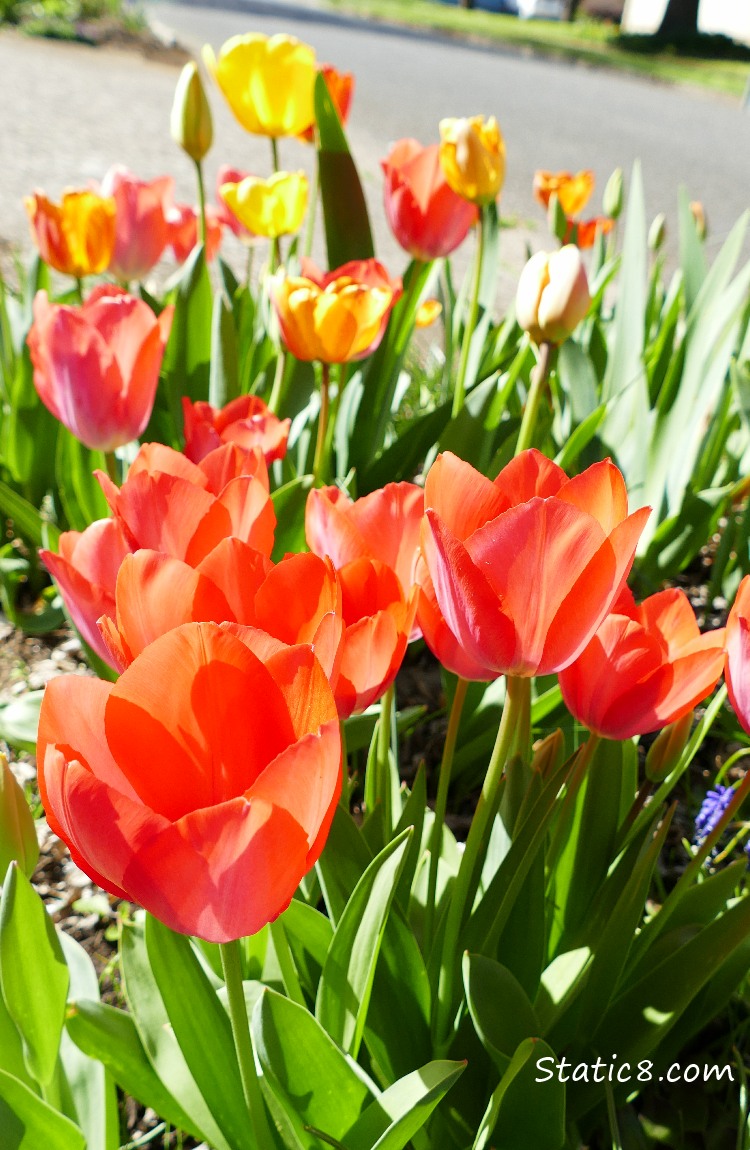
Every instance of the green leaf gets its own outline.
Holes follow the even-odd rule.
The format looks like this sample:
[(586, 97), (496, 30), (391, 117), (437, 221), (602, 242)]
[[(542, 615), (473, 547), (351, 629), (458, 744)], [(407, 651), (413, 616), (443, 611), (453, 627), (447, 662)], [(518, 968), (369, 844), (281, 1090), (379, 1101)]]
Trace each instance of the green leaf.
[(372, 860), (372, 854), (350, 814), (338, 804), (336, 809), (326, 845), (316, 866), (328, 914), (334, 926), (338, 925), (352, 893)]
[(0, 906), (0, 986), (7, 1009), (21, 1034), (25, 1064), (30, 1074), (44, 1087), (51, 1082), (56, 1069), (69, 983), (69, 973), (54, 926), (41, 900), (16, 863), (11, 862), (5, 879)]
[[(65, 1080), (70, 1090), (71, 1108), (65, 1111), (81, 1128), (91, 1150), (116, 1150), (119, 1146), (119, 1120), (114, 1080), (107, 1073), (102, 1061), (97, 1058), (89, 1058), (74, 1042), (65, 1028), (61, 1040), (60, 1054)], [(90, 998), (98, 1003), (99, 993), (98, 977), (92, 961), (82, 946), (66, 933), (61, 931), (59, 937), (70, 975), (70, 998)]]
[(272, 559), (278, 561), (287, 553), (300, 551), (306, 549), (305, 528), (305, 510), (308, 494), (313, 484), (313, 477), (309, 475), (302, 475), (275, 490), (271, 495), (277, 521), (274, 549)]
[(485, 956), (466, 953), (463, 962), (463, 973), (468, 1006), (474, 1025), (483, 1045), (502, 1073), (507, 1069), (510, 1060), (519, 1044), (525, 1039), (540, 1036), (541, 1028), (533, 1007), (517, 979), (509, 970), (494, 960)]
[(45, 518), (34, 506), (11, 487), (0, 480), (0, 512), (4, 518), (10, 519), (14, 525), (16, 532), (38, 549), (43, 546), (43, 529), (45, 522)]
[(91, 1058), (103, 1063), (123, 1090), (176, 1127), (200, 1139), (206, 1137), (185, 1112), (166, 1087), (154, 1069), (141, 1042), (133, 1017), (126, 1012), (99, 1002), (84, 1000), (70, 1004), (67, 1020), (67, 1029), (76, 1045)]
[(192, 1074), (212, 1115), (229, 1142), (238, 1150), (256, 1150), (253, 1143), (229, 1019), (186, 936), (174, 932), (147, 913), (145, 935), (148, 959), (176, 1037)]
[(105, 470), (106, 464), (103, 452), (91, 450), (81, 443), (66, 428), (61, 428), (58, 435), (55, 463), (55, 476), (62, 505), (70, 528), (77, 531), (84, 531), (92, 522), (109, 516), (109, 509), (100, 486), (93, 474), (95, 469)]
[(56, 1150), (86, 1150), (86, 1141), (81, 1130), (66, 1117), (45, 1102), (18, 1079), (0, 1069), (0, 1134), (2, 1150)]
[(343, 1143), (349, 1129), (356, 1123), (364, 1107), (372, 1099), (373, 1091), (359, 1067), (344, 1055), (309, 1012), (283, 996), (266, 989), (257, 1004), (252, 1017), (253, 1043), (263, 1070), (263, 1085), (273, 1095), (283, 1112), (288, 1130), (285, 1139), (288, 1145), (320, 1150), (320, 1143), (305, 1127), (312, 1127)]
[(221, 408), (239, 395), (239, 360), (238, 337), (233, 308), (230, 301), (222, 291), (216, 293), (213, 303), (211, 342), (212, 346), (209, 379), (209, 401), (215, 408)]
[(424, 1125), (437, 1105), (464, 1071), (466, 1062), (433, 1061), (395, 1082), (367, 1108), (351, 1130), (347, 1132), (345, 1142), (347, 1150), (402, 1150), (412, 1138)]
[(342, 125), (322, 74), (318, 73), (315, 84), (315, 114), (318, 127), (319, 143), (318, 157), (320, 190), (324, 221), (329, 267), (334, 269), (351, 260), (374, 257), (374, 248), (365, 198), (355, 164), (350, 152)]
[(430, 983), (423, 957), (411, 927), (402, 917), (398, 907), (393, 907), (387, 919), (378, 962), (376, 968), (365, 1029), (365, 1041), (373, 1059), (389, 1080), (399, 1077), (430, 1059), (432, 1051), (429, 1024), (431, 1005)]
[(538, 1069), (538, 1062), (542, 1059), (556, 1060), (553, 1051), (542, 1040), (528, 1039), (519, 1045), (504, 1076), (494, 1093), (473, 1146), (473, 1150), (482, 1150), (490, 1144), (506, 1150), (561, 1150), (565, 1143), (565, 1086), (554, 1076), (548, 1080), (545, 1071), (553, 1069), (550, 1063)]
[(168, 406), (175, 430), (181, 437), (183, 424), (181, 397), (186, 396), (193, 401), (208, 399), (211, 355), (211, 338), (213, 299), (210, 278), (208, 273), (203, 245), (198, 244), (184, 264), (176, 290), (174, 315), (162, 367), (162, 375)]
[(125, 925), (122, 931), (120, 954), (126, 996), (144, 1049), (159, 1079), (189, 1117), (191, 1127), (203, 1130), (209, 1142), (217, 1150), (233, 1150), (217, 1125), (192, 1075), (184, 1054), (177, 1041), (148, 959), (143, 931), (135, 926)]
[(329, 949), (318, 992), (316, 1007), (316, 1017), (336, 1042), (347, 1052), (356, 1057), (364, 1030), (375, 971), (383, 935), (411, 834), (410, 828), (394, 839), (372, 862), (359, 882), (342, 914)]
[(9, 702), (0, 704), (0, 738), (13, 746), (33, 753), (36, 743), (40, 706), (45, 691), (40, 690), (27, 693)]

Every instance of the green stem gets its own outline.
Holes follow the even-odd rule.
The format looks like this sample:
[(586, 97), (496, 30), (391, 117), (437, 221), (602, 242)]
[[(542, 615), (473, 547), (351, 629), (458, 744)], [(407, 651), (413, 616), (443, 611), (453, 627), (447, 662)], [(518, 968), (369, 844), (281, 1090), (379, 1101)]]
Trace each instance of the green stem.
[(475, 254), (474, 271), (469, 313), (464, 330), (457, 378), (453, 397), (452, 412), (452, 418), (456, 417), (463, 407), (465, 398), (466, 382), (470, 350), (473, 334), (476, 327), (479, 311), (479, 299), (481, 283), (484, 248), (484, 209), (480, 209), (477, 226), (477, 245)]
[(316, 149), (316, 157), (309, 191), (308, 210), (303, 248), (303, 256), (309, 258), (311, 255), (314, 236), (315, 222), (319, 192), (319, 167), (318, 154)]
[(505, 766), (516, 745), (520, 718), (522, 727), (530, 695), (530, 679), (508, 676), (506, 683), (506, 699), (496, 741), (466, 842), (449, 907), (443, 946), (435, 1019), (435, 1037), (440, 1048), (445, 1050), (451, 1038), (454, 983), (461, 954), (460, 939), (462, 926), (471, 912), (481, 873), (481, 867), (492, 822), (499, 808)]
[(280, 404), (287, 356), (285, 350), (282, 345), (279, 351), (276, 364), (274, 379), (268, 405), (271, 412), (277, 415)]
[(281, 256), (280, 241), (279, 237), (273, 237), (271, 244), (271, 252), (269, 270), (269, 274), (273, 274), (281, 264)]
[(541, 399), (544, 393), (552, 362), (553, 345), (548, 342), (543, 342), (539, 348), (539, 357), (531, 379), (531, 384), (525, 407), (516, 447), (516, 455), (533, 446), (533, 442)]
[(254, 255), (254, 247), (252, 241), (247, 244), (248, 252), (246, 266), (246, 286), (250, 292)]
[(228, 1001), (231, 1025), (245, 1098), (258, 1150), (273, 1145), (272, 1138), (252, 1047), (242, 980), (241, 961), (239, 941), (219, 944)]
[(391, 745), (392, 713), (395, 694), (395, 686), (393, 682), (387, 689), (381, 700), (381, 709), (378, 730), (377, 759), (378, 766), (377, 775), (378, 789), (383, 806), (384, 822), (386, 841), (390, 839), (392, 828), (392, 804), (389, 756)]
[(280, 169), (279, 154), (278, 141), (276, 137), (270, 137), (273, 171), (275, 175)]
[(567, 784), (555, 831), (546, 858), (546, 867), (551, 880), (560, 857), (570, 836), (570, 827), (577, 795), (601, 739), (600, 735), (590, 732), (587, 741), (579, 746), (574, 766)]
[(322, 362), (321, 395), (321, 401), (313, 468), (314, 480), (316, 484), (323, 482), (323, 474), (325, 467), (325, 451), (329, 409), (330, 369), (330, 365)]
[(306, 1009), (307, 1005), (302, 991), (293, 956), (290, 948), (287, 934), (281, 918), (270, 923), (270, 931), (285, 990), (288, 998)]
[(424, 925), (424, 952), (428, 953), (432, 942), (438, 869), (452, 767), (460, 721), (468, 687), (468, 680), (459, 677), (456, 683), (440, 767), (433, 826), (430, 843), (430, 857), (427, 898)]
[(199, 236), (201, 244), (206, 245), (206, 207), (205, 188), (201, 161), (195, 161), (198, 190), (199, 218)]
[(339, 800), (340, 805), (349, 813), (349, 782), (348, 759), (345, 724), (343, 718), (339, 723), (341, 741), (342, 757), (342, 773), (341, 792)]
[(83, 304), (84, 296), (84, 281), (82, 277), (76, 275), (75, 279), (77, 292), (79, 303)]
[(117, 459), (114, 452), (104, 452), (105, 468), (108, 476), (112, 481), (114, 483), (119, 485), (119, 469)]

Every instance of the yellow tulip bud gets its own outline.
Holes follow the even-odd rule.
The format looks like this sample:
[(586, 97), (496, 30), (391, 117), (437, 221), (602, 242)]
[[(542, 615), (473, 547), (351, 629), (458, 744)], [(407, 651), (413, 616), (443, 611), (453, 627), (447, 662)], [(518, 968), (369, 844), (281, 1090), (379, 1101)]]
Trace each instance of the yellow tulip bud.
[(497, 198), (503, 185), (505, 173), (505, 144), (496, 119), (492, 117), (486, 120), (481, 115), (469, 118), (449, 118), (440, 122), (441, 141), (439, 154), (440, 162), (446, 181), (455, 192), (470, 201), (481, 205), (490, 203)]
[(666, 234), (666, 217), (664, 213), (659, 213), (653, 220), (648, 233), (648, 246), (651, 251), (659, 251), (663, 245)]
[(223, 45), (217, 59), (208, 44), (203, 51), (203, 60), (216, 81), (239, 123), (249, 132), (272, 137), (301, 135), (314, 120), (314, 87), (316, 75), (315, 55), (312, 48), (290, 36), (281, 34), (270, 37), (256, 33), (232, 37)]
[(516, 299), (516, 316), (519, 324), (538, 345), (544, 342), (559, 344), (566, 340), (586, 314), (591, 302), (585, 269), (579, 249), (574, 245), (567, 245), (553, 253), (539, 252), (528, 261), (520, 276)]
[(11, 771), (6, 756), (0, 753), (0, 883), (4, 877), (11, 861), (16, 861), (29, 878), (37, 865), (39, 851), (34, 821), (22, 788)]
[(171, 114), (170, 127), (172, 138), (196, 163), (201, 162), (211, 147), (213, 138), (213, 128), (211, 112), (197, 66), (192, 60), (184, 66), (178, 80)]
[(269, 178), (247, 177), (240, 182), (223, 184), (220, 189), (220, 196), (244, 227), (256, 235), (272, 239), (298, 231), (303, 221), (308, 199), (308, 182), (304, 173), (277, 172)]

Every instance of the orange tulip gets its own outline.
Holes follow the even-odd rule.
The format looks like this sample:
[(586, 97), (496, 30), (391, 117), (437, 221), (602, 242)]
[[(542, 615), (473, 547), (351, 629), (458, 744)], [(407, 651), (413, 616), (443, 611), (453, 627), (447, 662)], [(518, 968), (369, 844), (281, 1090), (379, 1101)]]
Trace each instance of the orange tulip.
[(339, 716), (344, 719), (354, 713), (360, 713), (379, 699), (393, 682), (402, 663), (415, 617), (417, 596), (416, 587), (407, 600), (403, 592), (400, 581), (391, 567), (372, 559), (360, 558), (342, 566), (337, 573), (342, 588), (345, 629), (338, 676), (333, 685)]
[[(96, 473), (112, 512), (119, 519), (134, 548), (144, 547), (183, 559), (194, 567), (227, 536), (234, 536), (269, 556), (274, 542), (275, 515), (269, 494), (267, 473), (261, 452), (248, 452), (228, 444), (206, 456), (198, 465), (160, 445), (146, 445), (155, 451), (141, 452), (120, 489), (102, 473)], [(171, 471), (153, 469), (154, 461), (158, 467), (169, 466)], [(175, 465), (172, 456), (178, 456), (181, 462)]]
[(174, 180), (170, 177), (163, 177), (150, 181), (140, 180), (123, 166), (115, 164), (105, 175), (100, 188), (101, 194), (113, 197), (116, 207), (115, 222), (116, 232), (115, 245), (108, 269), (121, 281), (141, 280), (160, 259), (169, 240), (169, 227), (167, 216), (172, 204)]
[(343, 631), (340, 588), (331, 564), (309, 554), (289, 556), (275, 567), (266, 556), (234, 538), (225, 538), (194, 568), (178, 559), (143, 548), (124, 560), (117, 575), (115, 610), (97, 622), (114, 665), (123, 670), (150, 644), (165, 632), (188, 622), (204, 621), (224, 624), (240, 636), (250, 629), (261, 631), (283, 645), (307, 644), (314, 651), (330, 681), (338, 674), (339, 652)]
[(34, 240), (44, 261), (59, 272), (77, 277), (100, 273), (108, 267), (115, 245), (115, 202), (111, 197), (96, 194), (88, 189), (64, 192), (60, 205), (54, 203), (38, 192), (24, 200)]
[(111, 451), (139, 437), (146, 427), (153, 407), (162, 359), (171, 326), (173, 306), (166, 307), (158, 318), (144, 301), (131, 296), (115, 285), (98, 286), (80, 308), (50, 304), (46, 291), (38, 291), (34, 303), (34, 322), (27, 338), (34, 370), (34, 385), (44, 405), (82, 442), (92, 449)]
[(565, 244), (574, 244), (581, 250), (593, 247), (598, 233), (605, 235), (612, 231), (614, 227), (614, 220), (604, 215), (586, 220), (568, 220), (563, 240)]
[(538, 169), (533, 178), (533, 193), (538, 202), (546, 209), (549, 205), (552, 194), (556, 195), (563, 211), (568, 216), (578, 216), (591, 197), (595, 186), (595, 178), (592, 170), (582, 170), (575, 174), (567, 171), (554, 172)]
[[(354, 76), (350, 73), (339, 72), (334, 66), (327, 64), (322, 64), (317, 67), (318, 73), (322, 74), (329, 94), (343, 126), (347, 123), (353, 97), (354, 83)], [(308, 143), (313, 143), (315, 139), (315, 122), (313, 121), (300, 135), (301, 140)]]
[(726, 660), (725, 675), (728, 693), (731, 704), (744, 730), (750, 734), (750, 576), (745, 576), (740, 584), (727, 621), (726, 632)]
[(687, 715), (713, 690), (724, 669), (724, 628), (701, 635), (691, 606), (683, 591), (672, 588), (649, 597), (638, 606), (626, 587), (612, 610), (578, 658), (560, 673), (559, 680), (565, 704), (577, 720), (596, 733), (610, 739), (624, 739), (655, 731)]
[[(247, 544), (269, 556), (272, 549), (275, 518), (268, 490), (268, 476), (262, 454), (226, 444), (195, 465), (182, 454), (160, 443), (143, 445), (120, 489), (105, 474), (97, 473), (114, 517), (91, 525), (84, 533), (70, 532), (61, 534), (58, 554), (44, 550), (40, 555), (56, 581), (68, 611), (83, 637), (103, 660), (116, 669), (126, 665), (101, 635), (96, 622), (103, 616), (116, 617), (116, 587), (119, 569), (127, 555), (144, 547), (198, 566), (228, 537), (235, 536), (238, 544)], [(242, 594), (230, 581), (225, 589), (230, 605), (243, 602)]]
[(289, 419), (279, 420), (259, 397), (247, 394), (232, 401), (219, 410), (202, 401), (192, 403), (187, 397), (183, 397), (184, 432), (186, 441), (185, 454), (196, 463), (223, 443), (232, 442), (245, 449), (257, 448), (261, 450), (267, 463), (284, 458), (291, 423)]
[(40, 557), (57, 584), (71, 619), (85, 641), (104, 662), (112, 665), (111, 656), (97, 626), (97, 620), (104, 615), (113, 615), (115, 611), (115, 588), (118, 571), (125, 557), (130, 554), (131, 548), (121, 524), (116, 519), (103, 519), (93, 523), (82, 533), (75, 531), (64, 532), (59, 536), (57, 553), (41, 549)]
[(478, 217), (477, 206), (451, 189), (440, 165), (438, 144), (424, 147), (413, 139), (404, 139), (395, 144), (388, 156), (381, 164), (385, 177), (384, 191), (386, 217), (399, 244), (415, 258), (425, 261), (447, 256), (461, 244)]
[(222, 943), (256, 932), (286, 909), (299, 883), (322, 851), (340, 789), (341, 749), (336, 711), (330, 687), (315, 656), (304, 646), (268, 651), (211, 623), (192, 623), (168, 632), (148, 647), (113, 685), (82, 676), (61, 676), (49, 685), (41, 710), (38, 746), (40, 790), (50, 827), (69, 845), (73, 859), (89, 876), (115, 896), (138, 902), (172, 929)]
[(373, 259), (350, 262), (327, 274), (320, 273), (309, 260), (303, 263), (303, 276), (288, 277), (282, 270), (273, 279), (271, 293), (284, 343), (296, 358), (309, 361), (318, 360), (324, 363), (341, 363), (363, 358), (375, 350), (383, 336), (391, 310), (401, 294), (401, 280), (391, 280), (383, 266)]
[(407, 599), (414, 583), (414, 570), (419, 551), (420, 531), (424, 505), (424, 491), (414, 484), (402, 482), (390, 484), (354, 501), (338, 487), (330, 486), (311, 490), (308, 496), (305, 515), (305, 529), (307, 545), (316, 555), (330, 557), (335, 567), (339, 568), (359, 558), (370, 558), (391, 567), (399, 578), (404, 595)]
[(523, 452), (501, 471), (494, 483), (449, 452), (440, 455), (428, 473), (425, 489), (426, 514), (422, 530), (422, 547), (436, 602), (445, 621), (470, 660), (496, 673), (529, 676), (559, 672), (579, 655), (608, 614), (627, 577), (639, 537), (649, 513), (646, 508), (629, 515), (623, 477), (610, 460), (594, 465), (573, 479), (536, 450)]

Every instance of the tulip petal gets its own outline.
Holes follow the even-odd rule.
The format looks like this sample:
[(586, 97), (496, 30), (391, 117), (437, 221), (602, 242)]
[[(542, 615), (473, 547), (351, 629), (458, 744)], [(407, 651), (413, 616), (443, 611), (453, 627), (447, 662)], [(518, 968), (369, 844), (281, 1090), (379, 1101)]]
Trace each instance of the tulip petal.
[(442, 452), (437, 458), (428, 473), (425, 485), (425, 507), (434, 510), (448, 531), (458, 539), (465, 541), (480, 527), (494, 519), (509, 507), (508, 498), (498, 485), (489, 480), (469, 464), (450, 452)]
[(628, 516), (628, 501), (627, 492), (623, 476), (611, 460), (607, 459), (593, 465), (577, 476), (567, 481), (559, 490), (557, 497), (578, 507), (598, 520), (607, 535)]
[(463, 678), (473, 681), (487, 681), (496, 678), (499, 672), (470, 657), (451, 630), (440, 612), (431, 578), (422, 559), (420, 565), (417, 619), (421, 632), (427, 645), (439, 661), (446, 669)]
[[(473, 561), (464, 544), (453, 536), (436, 513), (428, 508), (422, 538), (422, 548), (433, 585), (437, 603), (448, 627), (455, 636), (471, 661), (501, 673), (512, 666), (516, 645), (516, 628), (484, 573)], [(530, 609), (527, 604), (522, 619)]]
[(268, 557), (233, 536), (225, 538), (201, 560), (196, 569), (209, 578), (221, 590), (227, 601), (229, 612), (224, 618), (228, 620), (233, 618), (241, 623), (253, 623), (256, 617), (255, 598), (258, 590), (273, 567)]
[(530, 449), (515, 457), (502, 470), (494, 481), (494, 485), (507, 501), (506, 506), (513, 506), (530, 501), (534, 497), (546, 498), (558, 495), (560, 491), (569, 480), (562, 469), (551, 460), (536, 449)]
[(129, 764), (128, 775), (142, 802), (173, 821), (192, 810), (221, 803), (247, 790), (264, 766), (295, 739), (285, 698), (264, 665), (235, 637), (211, 623), (193, 623), (170, 631), (148, 646), (114, 685), (105, 712), (106, 739), (116, 761)]

